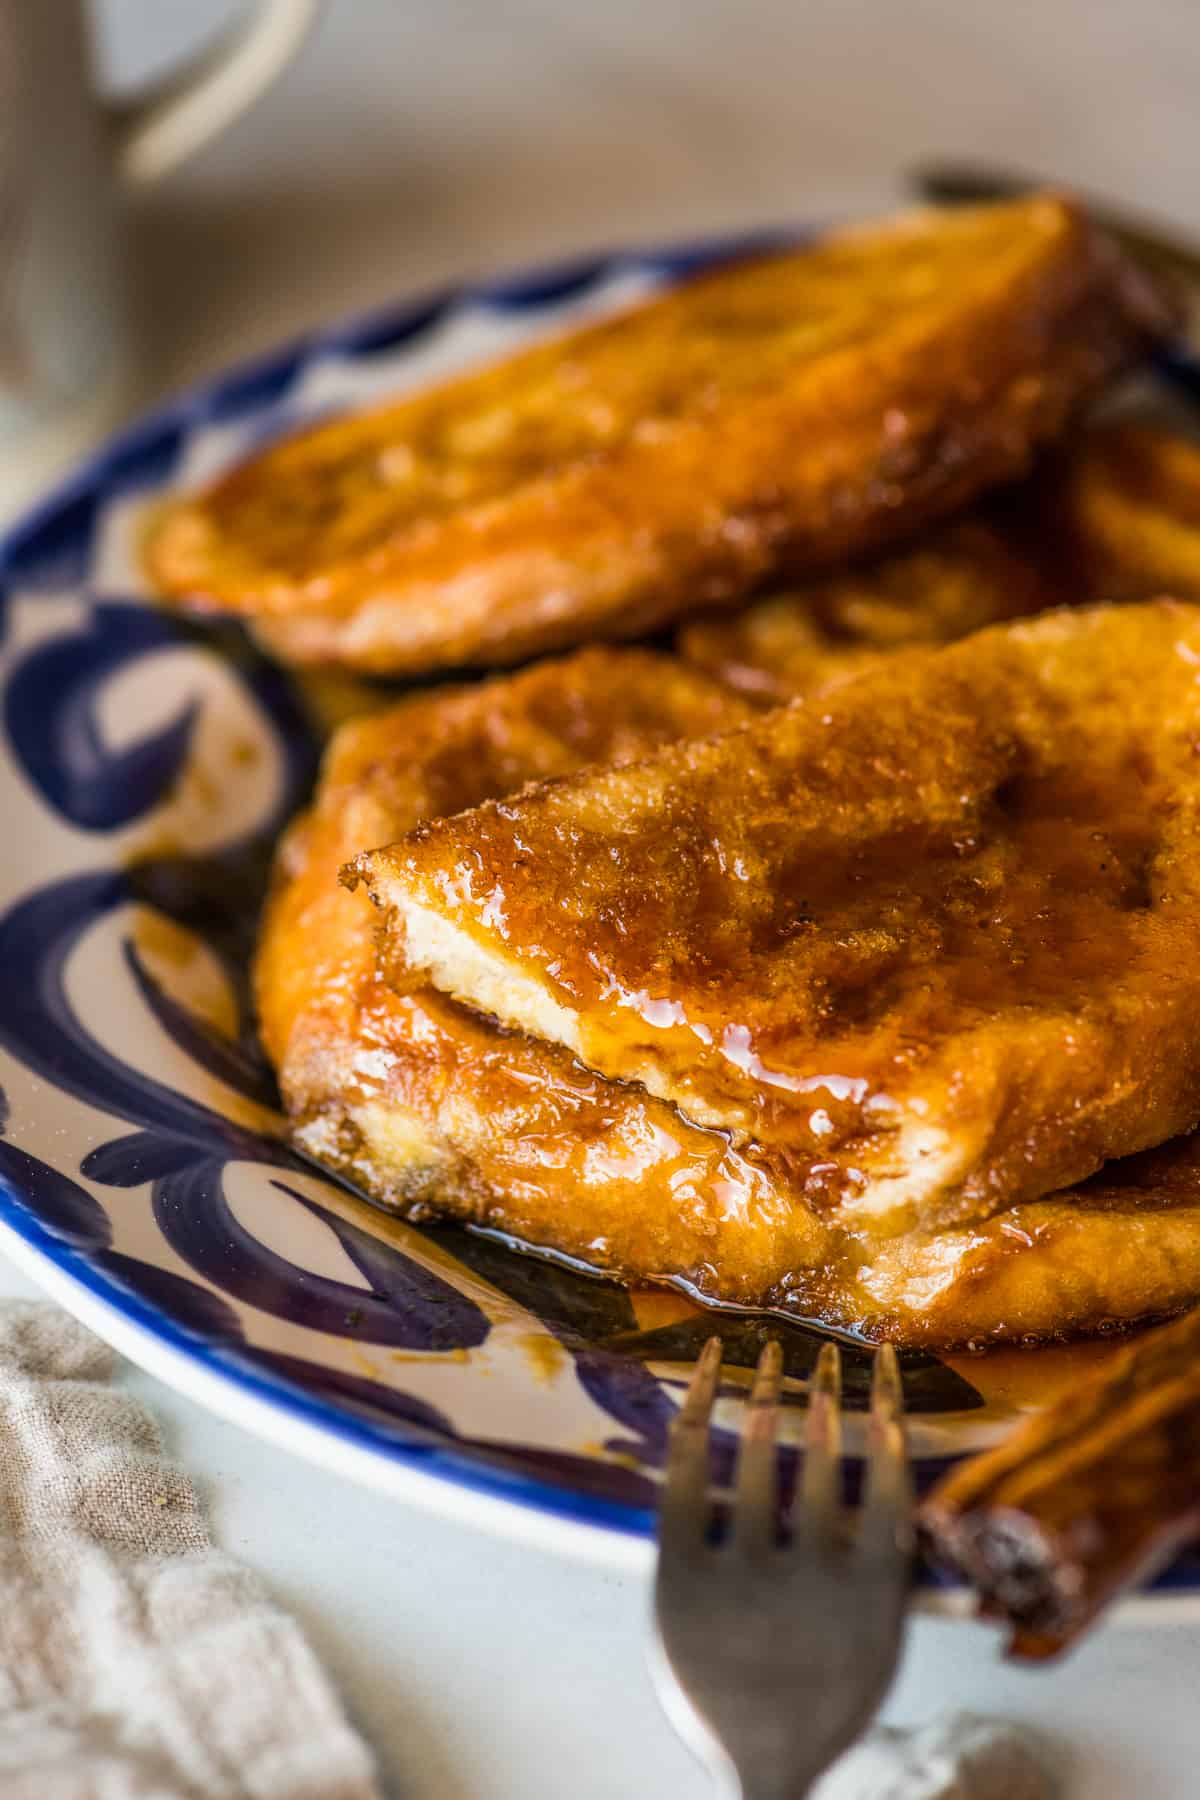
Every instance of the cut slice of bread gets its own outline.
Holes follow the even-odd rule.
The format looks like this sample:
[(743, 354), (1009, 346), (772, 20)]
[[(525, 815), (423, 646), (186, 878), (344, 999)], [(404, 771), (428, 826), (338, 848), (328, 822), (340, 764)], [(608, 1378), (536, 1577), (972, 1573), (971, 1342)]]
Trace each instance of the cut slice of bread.
[(691, 1121), (783, 1159), (800, 1174), (808, 1201), (876, 1231), (969, 1222), (1087, 1176), (1102, 1163), (1190, 1129), (1200, 1109), (1200, 608), (1167, 602), (1062, 612), (988, 630), (941, 651), (905, 653), (816, 699), (776, 710), (725, 736), (669, 747), (641, 763), (581, 773), (428, 825), (356, 863), (406, 960), (454, 999), (567, 1050), (590, 1069), (671, 1102)]

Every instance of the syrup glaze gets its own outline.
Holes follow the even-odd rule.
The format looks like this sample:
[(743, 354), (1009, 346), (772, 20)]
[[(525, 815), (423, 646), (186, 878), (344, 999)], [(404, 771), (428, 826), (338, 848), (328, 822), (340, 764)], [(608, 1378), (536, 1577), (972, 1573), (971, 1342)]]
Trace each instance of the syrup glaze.
[[(1102, 1193), (1062, 1194), (969, 1228), (885, 1236), (840, 1217), (832, 1178), (825, 1211), (813, 1205), (805, 1183), (821, 1183), (820, 1164), (799, 1178), (775, 1156), (695, 1123), (635, 1085), (606, 1081), (558, 1047), (500, 1027), (439, 994), (393, 956), (384, 979), (376, 963), (372, 911), (364, 894), (337, 886), (336, 869), (357, 845), (394, 835), (416, 820), (613, 753), (728, 720), (730, 704), (701, 677), (679, 675), (670, 660), (639, 652), (594, 652), (471, 689), (434, 691), (343, 729), (330, 747), (314, 809), (293, 828), (281, 851), (255, 972), (264, 1037), (278, 1067), (297, 1142), (384, 1204), (414, 1217), (452, 1216), (635, 1282), (672, 1282), (707, 1300), (772, 1308), (862, 1334), (929, 1346), (1053, 1336), (1183, 1306), (1200, 1287), (1200, 1175), (1183, 1150)], [(851, 1105), (855, 1092), (840, 1084), (834, 1099)]]
[[(609, 1078), (640, 1081), (698, 1124), (723, 1129), (801, 1172), (812, 1205), (854, 1210), (876, 1230), (970, 1221), (1089, 1174), (1104, 1161), (1191, 1128), (1200, 1112), (1200, 908), (1196, 835), (1200, 782), (1200, 611), (1165, 603), (1063, 614), (982, 633), (945, 651), (905, 653), (813, 704), (783, 709), (723, 738), (677, 746), (621, 770), (597, 770), (419, 828), (400, 846), (361, 860), (379, 901), (405, 913), (411, 957), (415, 922), (430, 913), (448, 921), (510, 977), (508, 1024), (523, 1027), (543, 994), (562, 1010), (584, 1062)], [(474, 975), (441, 967), (435, 979), (469, 1001)]]

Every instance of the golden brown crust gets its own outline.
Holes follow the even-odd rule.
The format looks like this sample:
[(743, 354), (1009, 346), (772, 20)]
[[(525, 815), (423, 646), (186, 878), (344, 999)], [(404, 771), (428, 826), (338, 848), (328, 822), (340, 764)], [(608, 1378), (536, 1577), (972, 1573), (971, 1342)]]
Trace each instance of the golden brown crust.
[(259, 1021), (268, 1053), (290, 1082), (305, 1061), (301, 1040), (341, 1030), (357, 1013), (359, 984), (374, 966), (374, 918), (364, 895), (350, 895), (335, 877), (355, 846), (390, 839), (426, 819), (598, 761), (622, 761), (691, 731), (708, 732), (744, 716), (740, 703), (701, 675), (651, 651), (598, 649), (485, 684), (413, 695), (394, 707), (349, 722), (336, 733), (325, 753), (317, 805), (293, 823), (280, 844), (256, 968)]
[(619, 771), (594, 770), (427, 826), (355, 865), (395, 920), (390, 934), (446, 993), (568, 1047), (602, 1075), (641, 1082), (696, 1121), (788, 1159), (812, 1204), (877, 1232), (968, 1223), (1082, 1178), (1106, 1161), (1190, 1129), (1200, 1111), (1200, 859), (1196, 852), (1200, 796), (1200, 610), (1163, 603), (1056, 614), (979, 634), (948, 650), (901, 655), (814, 703), (782, 708), (723, 738), (680, 745)]
[(1011, 1623), (1013, 1652), (1037, 1659), (1058, 1653), (1080, 1634), (1121, 1590), (1152, 1573), (1200, 1529), (1200, 1316), (1195, 1313), (1132, 1344), (1109, 1368), (1018, 1428), (998, 1448), (954, 1467), (921, 1508), (923, 1525), (936, 1553), (980, 1587), (985, 1612)]
[(922, 215), (700, 277), (658, 300), (430, 392), (317, 428), (271, 449), (162, 515), (148, 537), (146, 566), (161, 592), (196, 608), (243, 612), (281, 658), (382, 673), (513, 661), (589, 638), (634, 636), (689, 610), (738, 598), (782, 565), (810, 569), (892, 542), (1026, 468), (1034, 448), (1057, 435), (1078, 406), (1170, 323), (1167, 305), (1064, 200), (1045, 197), (972, 212)]
[(711, 615), (683, 627), (677, 640), (680, 656), (751, 700), (767, 707), (831, 688), (903, 649), (949, 643), (987, 626), (1056, 605), (1057, 591), (1022, 543), (1009, 543), (999, 525), (979, 516), (938, 527), (912, 547), (764, 598), (736, 615)]
[(389, 1206), (418, 1215), (434, 1212), (490, 1226), (637, 1281), (677, 1281), (710, 1300), (774, 1307), (913, 1346), (1057, 1336), (1179, 1308), (1200, 1293), (1200, 1156), (1172, 1152), (1112, 1169), (1108, 1184), (1037, 1202), (965, 1231), (884, 1238), (850, 1234), (815, 1212), (786, 1170), (686, 1121), (670, 1104), (588, 1072), (558, 1047), (497, 1028), (411, 977), (401, 992), (378, 977), (367, 896), (338, 886), (335, 871), (363, 841), (394, 835), (430, 812), (447, 811), (604, 754), (629, 756), (637, 745), (713, 724), (739, 710), (698, 677), (675, 673), (668, 659), (635, 652), (593, 652), (474, 688), (435, 691), (343, 728), (330, 746), (315, 804), (283, 842), (255, 970), (260, 1017), (299, 1145)]
[(1040, 486), (1034, 516), (1043, 537), (1089, 594), (1099, 599), (1139, 599), (1156, 592), (1200, 600), (1200, 445), (1161, 424), (1141, 419), (1120, 418), (1093, 428), (1052, 464)]
[(767, 1174), (718, 1135), (692, 1127), (664, 1103), (590, 1075), (556, 1048), (496, 1029), (412, 978), (397, 992), (375, 970), (374, 914), (366, 897), (338, 885), (338, 868), (363, 841), (394, 835), (420, 819), (604, 757), (620, 759), (687, 732), (735, 722), (745, 709), (703, 677), (651, 652), (599, 650), (469, 689), (439, 690), (342, 728), (327, 753), (315, 806), (291, 828), (280, 848), (254, 971), (263, 1040), (276, 1067), (297, 1143), (389, 1205), (411, 1212), (434, 1210), (500, 1228), (533, 1243), (636, 1276), (685, 1277), (718, 1297), (751, 1303), (800, 1272), (811, 1308), (822, 1305), (826, 1235), (802, 1204), (790, 1208)]
[(1200, 598), (1200, 447), (1159, 420), (1142, 416), (1096, 423), (1075, 434), (1028, 481), (983, 503), (971, 517), (937, 527), (914, 546), (766, 597), (738, 613), (706, 616), (680, 629), (678, 653), (759, 705), (771, 706), (828, 688), (903, 648), (953, 642), (975, 630), (1057, 605), (1068, 595), (1073, 605), (1113, 599), (1144, 600), (1166, 592), (1185, 599)]

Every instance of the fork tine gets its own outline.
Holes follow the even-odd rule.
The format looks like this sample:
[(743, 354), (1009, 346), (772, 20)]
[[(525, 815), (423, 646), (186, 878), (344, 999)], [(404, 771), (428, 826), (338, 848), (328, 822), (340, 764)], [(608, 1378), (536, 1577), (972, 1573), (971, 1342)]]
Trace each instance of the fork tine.
[(868, 1473), (858, 1538), (859, 1550), (867, 1552), (907, 1551), (909, 1547), (912, 1494), (904, 1421), (902, 1382), (895, 1346), (884, 1343), (877, 1352), (873, 1369), (870, 1418), (868, 1433)]
[(810, 1386), (805, 1429), (805, 1451), (800, 1504), (792, 1523), (795, 1543), (826, 1545), (835, 1535), (839, 1516), (841, 1439), (841, 1359), (838, 1345), (829, 1341), (822, 1347)]
[(753, 1555), (746, 1547), (769, 1543), (774, 1523), (775, 1437), (783, 1361), (780, 1345), (770, 1343), (760, 1356), (747, 1406), (737, 1475), (732, 1548), (710, 1547), (704, 1534), (709, 1420), (719, 1374), (720, 1346), (708, 1343), (671, 1432), (655, 1593), (651, 1663), (664, 1705), (686, 1741), (724, 1784), (735, 1774), (745, 1797), (803, 1793), (857, 1737), (879, 1705), (896, 1668), (907, 1613), (909, 1565), (899, 1508), (908, 1489), (898, 1364), (892, 1351), (879, 1352), (873, 1378), (867, 1534), (877, 1549), (849, 1552), (842, 1539), (840, 1497), (840, 1356), (832, 1344), (822, 1352), (812, 1378), (803, 1502), (797, 1509), (795, 1549)]
[(670, 1425), (660, 1516), (660, 1541), (662, 1552), (667, 1555), (700, 1546), (708, 1520), (709, 1427), (719, 1379), (722, 1355), (722, 1341), (716, 1335), (708, 1340), (698, 1358), (686, 1396)]
[(782, 1346), (772, 1339), (763, 1348), (757, 1363), (752, 1389), (747, 1402), (738, 1461), (734, 1513), (734, 1543), (751, 1556), (761, 1556), (775, 1545), (777, 1534), (777, 1472), (776, 1439), (783, 1368)]

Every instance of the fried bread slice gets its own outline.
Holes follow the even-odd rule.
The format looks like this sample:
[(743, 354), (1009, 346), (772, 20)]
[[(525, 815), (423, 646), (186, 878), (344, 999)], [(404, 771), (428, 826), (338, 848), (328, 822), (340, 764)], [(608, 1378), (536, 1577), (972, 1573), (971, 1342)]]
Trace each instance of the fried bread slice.
[(729, 722), (739, 706), (660, 656), (600, 650), (467, 689), (436, 690), (342, 727), (328, 748), (315, 803), (283, 840), (254, 974), (263, 1035), (279, 1075), (297, 1145), (387, 1206), (414, 1217), (447, 1216), (484, 1225), (635, 1281), (675, 1282), (706, 1299), (778, 1308), (904, 1344), (955, 1345), (975, 1340), (1056, 1336), (1178, 1309), (1200, 1295), (1200, 1155), (1185, 1145), (1105, 1171), (1106, 1183), (1017, 1208), (971, 1229), (875, 1238), (815, 1209), (788, 1170), (695, 1124), (636, 1085), (605, 1081), (560, 1049), (481, 1018), (395, 966), (386, 982), (375, 963), (374, 912), (365, 895), (337, 885), (337, 869), (365, 842), (394, 837), (432, 813), (452, 811), (600, 756), (624, 756), (677, 733)]
[(265, 1045), (282, 1078), (286, 1100), (303, 1098), (310, 1056), (306, 1038), (314, 1034), (319, 1061), (327, 1035), (357, 1004), (357, 984), (374, 966), (374, 915), (364, 895), (353, 895), (336, 880), (355, 847), (393, 838), (422, 821), (596, 762), (617, 763), (687, 735), (728, 727), (746, 716), (741, 703), (702, 675), (655, 651), (596, 649), (477, 686), (431, 690), (344, 724), (327, 745), (315, 806), (294, 821), (280, 844), (256, 967), (259, 1018)]
[(683, 1279), (750, 1302), (799, 1271), (814, 1310), (826, 1288), (836, 1317), (844, 1316), (824, 1227), (720, 1134), (695, 1128), (661, 1100), (590, 1074), (563, 1050), (499, 1029), (392, 964), (387, 982), (376, 967), (375, 913), (366, 896), (338, 884), (339, 869), (363, 844), (393, 837), (421, 820), (604, 758), (618, 761), (679, 736), (734, 723), (746, 715), (742, 702), (665, 656), (638, 650), (593, 650), (473, 687), (436, 690), (341, 727), (327, 749), (314, 806), (294, 822), (280, 846), (253, 974), (260, 1024), (298, 1146), (387, 1205), (416, 1218), (440, 1213), (505, 1230), (529, 1242), (633, 1276)]
[(1069, 567), (1096, 598), (1141, 599), (1152, 593), (1170, 593), (1182, 599), (1200, 599), (1200, 444), (1160, 423), (1136, 418), (1115, 418), (1082, 434), (1077, 445), (1053, 460), (1040, 487), (1036, 521), (1046, 543), (1057, 546)]
[(812, 1203), (882, 1233), (969, 1223), (1087, 1176), (1105, 1161), (1169, 1139), (1200, 1117), (1200, 856), (1200, 608), (1165, 602), (1059, 613), (982, 632), (945, 650), (903, 653), (810, 703), (795, 702), (722, 737), (674, 746), (620, 770), (594, 770), (421, 827), (395, 846), (357, 859), (399, 952), (445, 992), (506, 1024), (564, 1046), (590, 1068), (674, 1102), (687, 1118), (786, 1160)]
[(896, 1328), (910, 1341), (943, 1346), (998, 1342), (1026, 1344), (1109, 1332), (1144, 1321), (1168, 1317), (1200, 1301), (1200, 1133), (1192, 1132), (1155, 1148), (1113, 1161), (1080, 1185), (1004, 1209), (971, 1226), (867, 1238), (857, 1275), (859, 1302), (869, 1336), (885, 1338)]
[(682, 628), (677, 645), (681, 657), (759, 705), (773, 706), (830, 688), (908, 647), (950, 643), (978, 629), (1054, 606), (1058, 593), (1023, 542), (1009, 542), (999, 525), (980, 516), (939, 526), (913, 546), (814, 580), (799, 588), (767, 596), (737, 614), (709, 615)]
[(586, 1213), (577, 1230), (566, 1197), (575, 1194), (613, 1211), (618, 1259), (639, 1260), (628, 1238), (640, 1228), (629, 1191), (660, 1167), (679, 1185), (690, 1168), (713, 1186), (705, 1205), (716, 1209), (718, 1194), (756, 1177), (723, 1139), (674, 1120), (670, 1107), (588, 1076), (566, 1053), (496, 1029), (440, 995), (416, 975), (384, 983), (375, 966), (375, 913), (365, 894), (339, 885), (340, 866), (363, 844), (393, 838), (419, 821), (602, 759), (618, 761), (683, 735), (737, 722), (746, 712), (739, 700), (665, 656), (643, 650), (594, 650), (472, 687), (436, 690), (341, 727), (327, 749), (314, 806), (293, 823), (280, 847), (254, 969), (260, 1024), (298, 1144), (390, 1205), (419, 1210), (434, 1204), (538, 1237), (537, 1195), (548, 1188), (559, 1197), (559, 1247), (581, 1255), (604, 1236), (604, 1221)]
[(1086, 400), (1172, 323), (1171, 306), (1066, 200), (1043, 196), (979, 210), (915, 214), (704, 274), (652, 301), (425, 392), (324, 424), (280, 443), (163, 511), (146, 537), (145, 566), (159, 591), (194, 608), (244, 613), (280, 658), (386, 674), (508, 663), (588, 639), (637, 636), (689, 610), (738, 599), (780, 567), (818, 568), (903, 538), (993, 483), (1018, 475)]
[(985, 626), (1050, 608), (1067, 592), (1077, 604), (1111, 599), (1144, 600), (1166, 592), (1185, 599), (1200, 598), (1200, 447), (1153, 418), (1123, 418), (1093, 424), (1073, 435), (1028, 481), (983, 503), (971, 517), (940, 525), (912, 546), (764, 598), (735, 614), (709, 615), (680, 628), (678, 654), (762, 706), (776, 705), (845, 680), (901, 648), (949, 643)]

